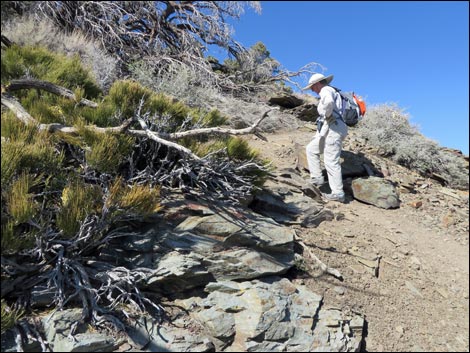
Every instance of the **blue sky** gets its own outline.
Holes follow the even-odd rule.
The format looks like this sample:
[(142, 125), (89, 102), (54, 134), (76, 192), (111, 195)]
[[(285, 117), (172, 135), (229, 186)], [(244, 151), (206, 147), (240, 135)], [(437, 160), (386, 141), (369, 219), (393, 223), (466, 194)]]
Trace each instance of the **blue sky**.
[(369, 105), (395, 103), (410, 115), (410, 122), (418, 127), (422, 134), (444, 146), (458, 149), (468, 155), (469, 147), (469, 3), (465, 1), (418, 1), (378, 1), (374, 2), (324, 1), (261, 1), (262, 13), (257, 15), (251, 8), (237, 21), (233, 22), (235, 40), (248, 47), (259, 41), (263, 42), (274, 58), (290, 71), (296, 71), (309, 62), (315, 62), (325, 67), (324, 74), (335, 74), (333, 85), (347, 91), (354, 91), (363, 96)]

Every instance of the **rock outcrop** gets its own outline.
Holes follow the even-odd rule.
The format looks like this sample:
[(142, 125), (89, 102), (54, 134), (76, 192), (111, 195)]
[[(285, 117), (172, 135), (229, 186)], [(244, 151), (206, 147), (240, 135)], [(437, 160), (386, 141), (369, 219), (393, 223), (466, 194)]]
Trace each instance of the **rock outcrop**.
[[(325, 210), (316, 190), (308, 186), (295, 170), (282, 170), (270, 179), (263, 190), (255, 195), (249, 209), (180, 194), (167, 199), (161, 217), (145, 227), (113, 240), (102, 251), (98, 259), (90, 260), (88, 264), (95, 267), (97, 277), (114, 283), (124, 276), (136, 275), (139, 289), (159, 298), (168, 298), (161, 305), (171, 311), (166, 320), (158, 321), (144, 313), (133, 326), (126, 328), (126, 335), (91, 330), (81, 322), (81, 309), (70, 309), (53, 313), (42, 319), (43, 332), (52, 351), (111, 351), (131, 349), (145, 351), (357, 351), (361, 347), (364, 318), (357, 314), (351, 315), (323, 307), (322, 297), (301, 285), (295, 285), (283, 276), (295, 266), (295, 231), (290, 226), (316, 227), (320, 222), (333, 218), (333, 212)], [(44, 294), (39, 287), (35, 302), (37, 307), (52, 304), (52, 296)], [(14, 339), (2, 342), (2, 351), (15, 351)], [(110, 271), (108, 263), (119, 266)]]

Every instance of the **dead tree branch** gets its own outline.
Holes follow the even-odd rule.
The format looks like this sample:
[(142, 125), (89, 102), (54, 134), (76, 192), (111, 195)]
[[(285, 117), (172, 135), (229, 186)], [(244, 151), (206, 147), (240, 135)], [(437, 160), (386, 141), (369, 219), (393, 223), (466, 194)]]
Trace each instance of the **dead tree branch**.
[[(78, 129), (74, 127), (69, 127), (59, 123), (43, 124), (40, 123), (30, 115), (18, 101), (13, 97), (6, 94), (1, 94), (1, 103), (8, 108), (15, 114), (18, 119), (27, 125), (37, 125), (38, 130), (52, 132), (60, 132), (68, 134), (74, 134), (78, 133)], [(87, 126), (87, 128), (91, 129), (97, 132), (104, 133), (122, 132), (126, 130), (129, 126), (132, 120), (126, 120), (121, 126), (114, 127), (103, 128), (95, 126)]]
[[(222, 134), (239, 135), (255, 133), (258, 126), (268, 115), (271, 110), (267, 110), (252, 126), (242, 129), (230, 129), (218, 127), (191, 130), (169, 134), (154, 132), (149, 129), (146, 122), (141, 117), (136, 117), (128, 120), (119, 126), (105, 128), (94, 126), (85, 126), (89, 129), (101, 133), (121, 133), (126, 132), (131, 135), (136, 136), (146, 137), (158, 143), (178, 151), (196, 161), (201, 161), (201, 158), (196, 155), (187, 148), (169, 140), (175, 140), (192, 136), (212, 134)], [(65, 126), (59, 123), (41, 124), (30, 115), (15, 98), (6, 94), (1, 94), (1, 103), (10, 109), (17, 117), (20, 120), (27, 125), (37, 125), (39, 130), (51, 132), (60, 132), (68, 134), (75, 134), (78, 132), (77, 128)], [(74, 99), (75, 95), (70, 91), (62, 87), (44, 81), (26, 80), (16, 80), (14, 84), (10, 84), (5, 91), (17, 90), (23, 88), (42, 88), (52, 93), (62, 95)], [(143, 130), (128, 129), (133, 121), (138, 121)], [(96, 103), (90, 102), (96, 105)]]
[(137, 119), (141, 126), (144, 130), (143, 131), (135, 130), (130, 130), (129, 132), (134, 135), (139, 136), (137, 135), (145, 136), (153, 140), (158, 143), (162, 144), (174, 149), (187, 155), (193, 159), (197, 161), (201, 159), (190, 150), (185, 147), (170, 141), (162, 139), (158, 134), (150, 130), (145, 122), (141, 118), (137, 118)]
[(266, 111), (261, 118), (257, 120), (254, 124), (246, 128), (240, 129), (229, 129), (220, 127), (197, 129), (191, 130), (169, 134), (168, 136), (173, 139), (177, 139), (191, 136), (213, 134), (218, 134), (241, 135), (254, 133), (259, 125), (268, 115), (271, 109)]
[[(198, 84), (211, 86), (225, 92), (231, 92), (241, 97), (250, 97), (253, 93), (275, 88), (275, 83), (286, 81), (299, 87), (293, 78), (310, 71), (319, 64), (311, 63), (296, 72), (292, 72), (282, 67), (277, 61), (270, 58), (260, 58), (258, 51), (248, 50), (232, 38), (232, 26), (228, 24), (228, 19), (239, 19), (247, 7), (260, 13), (261, 7), (260, 2), (254, 1), (243, 2), (237, 1), (139, 1), (132, 2), (120, 1), (38, 1), (30, 8), (36, 17), (46, 17), (67, 32), (77, 30), (98, 40), (106, 50), (120, 60), (122, 64), (121, 70), (125, 74), (129, 74), (129, 68), (124, 64), (137, 59), (144, 63), (155, 77), (177, 76), (183, 70), (188, 72)], [(237, 69), (223, 74), (213, 71), (214, 63), (207, 59), (208, 48), (214, 45), (226, 50), (227, 54), (239, 64)]]
[[(11, 110), (17, 117), (22, 122), (27, 125), (38, 125), (37, 121), (29, 114), (17, 100), (10, 96), (2, 93), (1, 96), (1, 104), (5, 106)], [(3, 88), (2, 91), (3, 93)]]
[[(12, 80), (9, 85), (5, 86), (6, 92), (10, 92), (23, 89), (39, 89), (44, 90), (57, 95), (65, 97), (72, 100), (76, 101), (77, 99), (75, 95), (72, 91), (68, 89), (54, 84), (49, 82), (31, 79), (20, 79), (16, 80)], [(81, 99), (79, 104), (95, 108), (98, 107), (98, 104), (92, 101), (85, 99)]]
[(301, 245), (302, 247), (309, 255), (319, 266), (322, 272), (325, 273), (329, 274), (342, 281), (343, 277), (339, 271), (328, 266), (321, 261), (304, 243), (295, 233), (294, 239), (297, 243)]
[[(271, 109), (264, 113), (262, 117), (256, 121), (253, 125), (243, 129), (230, 129), (218, 127), (191, 130), (169, 134), (159, 133), (149, 129), (146, 122), (139, 117), (129, 119), (119, 126), (105, 128), (94, 126), (87, 126), (87, 128), (100, 133), (126, 132), (134, 136), (140, 136), (147, 137), (156, 142), (176, 150), (188, 156), (193, 160), (200, 161), (200, 158), (187, 148), (169, 140), (176, 140), (191, 136), (214, 134), (243, 135), (255, 133), (258, 126), (268, 115)], [(50, 132), (60, 132), (68, 134), (74, 134), (79, 131), (75, 128), (56, 123), (48, 124), (40, 124), (31, 116), (15, 98), (6, 93), (1, 95), (1, 103), (11, 110), (17, 117), (21, 121), (28, 125), (32, 124), (37, 125), (38, 129)], [(70, 99), (75, 99), (74, 93), (66, 88), (55, 85), (49, 82), (33, 80), (16, 80), (4, 88), (6, 92), (27, 88), (36, 88), (43, 89), (49, 92), (66, 97)], [(133, 121), (138, 121), (143, 130), (128, 129)], [(96, 107), (99, 106), (94, 102), (82, 99), (85, 105)]]
[(237, 47), (232, 44), (230, 28), (225, 19), (229, 18), (238, 19), (247, 5), (259, 12), (260, 6), (257, 1), (247, 2), (193, 1), (178, 2), (174, 1), (140, 1), (136, 2), (116, 1), (38, 1), (34, 9), (36, 15), (42, 15), (52, 20), (61, 27), (67, 30), (79, 30), (100, 39), (104, 47), (110, 52), (119, 56), (124, 60), (144, 54), (155, 54), (164, 49), (168, 52), (170, 57), (185, 60), (203, 57), (203, 47), (210, 45), (216, 45), (237, 51)]
[(5, 45), (7, 47), (11, 47), (14, 43), (7, 38), (7, 37), (2, 34), (1, 37), (1, 43)]

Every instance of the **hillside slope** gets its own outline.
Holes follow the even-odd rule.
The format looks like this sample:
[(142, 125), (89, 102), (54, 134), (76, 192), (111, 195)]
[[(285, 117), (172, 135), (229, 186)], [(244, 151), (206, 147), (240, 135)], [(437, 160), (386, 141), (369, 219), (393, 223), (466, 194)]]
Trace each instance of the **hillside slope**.
[[(218, 217), (212, 209), (180, 200), (188, 212), (171, 208), (171, 202), (167, 203), (166, 214), (154, 233), (138, 228), (135, 233), (121, 234), (129, 237), (126, 242), (121, 239), (102, 250), (96, 251), (92, 260), (73, 254), (79, 264), (93, 265), (96, 259), (103, 260), (104, 272), (120, 264), (109, 276), (118, 282), (120, 271), (137, 271), (142, 265), (145, 269), (145, 279), (154, 281), (154, 273), (158, 279), (149, 289), (156, 292), (169, 284), (178, 283), (169, 269), (177, 268), (175, 276), (184, 284), (182, 291), (211, 284), (213, 278), (247, 280), (271, 274), (283, 274), (289, 270), (289, 278), (296, 284), (307, 286), (312, 292), (322, 295), (324, 308), (339, 308), (344, 315), (364, 314), (367, 321), (364, 348), (369, 351), (417, 351), (421, 350), (460, 351), (468, 350), (468, 218), (468, 191), (453, 190), (441, 186), (438, 181), (424, 178), (377, 155), (352, 132), (345, 145), (345, 162), (351, 161), (361, 168), (363, 163), (394, 183), (402, 191), (400, 209), (385, 210), (353, 200), (349, 179), (345, 180), (348, 202), (344, 204), (330, 203), (325, 207), (334, 220), (328, 221), (321, 219), (317, 228), (303, 228), (297, 223), (287, 224), (286, 229), (277, 225), (274, 231), (259, 220), (254, 221), (238, 212), (233, 213), (248, 231), (244, 233), (239, 229), (220, 222), (222, 240), (214, 239), (200, 247), (207, 253), (188, 260), (193, 250), (191, 246), (172, 243), (176, 238), (166, 239), (166, 228), (172, 226), (182, 231), (197, 229), (193, 223), (190, 228), (192, 212)], [(313, 130), (298, 116), (311, 116), (314, 110), (313, 103), (307, 109), (293, 115), (274, 108), (262, 129), (268, 141), (261, 140), (258, 134), (243, 137), (265, 157), (270, 160), (277, 171), (302, 165), (297, 152), (302, 151), (313, 135)], [(244, 127), (268, 113), (269, 108), (259, 101), (247, 102), (221, 99), (219, 108), (231, 118), (233, 127)], [(133, 83), (124, 81), (113, 86), (112, 94), (121, 93), (119, 101), (131, 116), (137, 107), (127, 103), (131, 96), (140, 98), (139, 92), (144, 92), (154, 99), (155, 107), (169, 107), (175, 110), (175, 116), (184, 119), (189, 111), (176, 101), (159, 98)], [(321, 271), (308, 273), (300, 271), (302, 265), (294, 263), (294, 233), (324, 262), (342, 274), (344, 281), (324, 276)], [(252, 261), (256, 249), (265, 247), (279, 256), (280, 242), (278, 231), (286, 234), (285, 250), (289, 257), (282, 266), (253, 274), (251, 265), (258, 265), (260, 261)], [(60, 187), (51, 194), (61, 195), (62, 208), (53, 214), (70, 215), (67, 201), (81, 198), (68, 196), (70, 190), (86, 190), (81, 184), (76, 186)], [(32, 302), (42, 307), (53, 305), (51, 291), (41, 298), (43, 288), (35, 288)], [(280, 337), (286, 341), (286, 334), (298, 333), (298, 326), (273, 330), (270, 343), (275, 347)], [(115, 173), (120, 162), (117, 154), (110, 152), (112, 165), (96, 163), (96, 169), (103, 167), (102, 172)], [(62, 117), (61, 109), (50, 109), (44, 96), (38, 96), (44, 110), (49, 112), (51, 121)], [(220, 349), (226, 344), (239, 343), (240, 336), (229, 326), (226, 343), (215, 348)], [(292, 325), (298, 325), (292, 310), (275, 309), (283, 312)], [(78, 229), (64, 227), (63, 231), (86, 240)], [(151, 200), (150, 213), (160, 210), (159, 197)], [(88, 267), (99, 284), (108, 277)], [(335, 332), (338, 320), (333, 324), (326, 319), (321, 324)], [(160, 245), (152, 244), (156, 240), (169, 242), (165, 251), (160, 252)], [(80, 114), (69, 113), (67, 124), (73, 125), (74, 118), (82, 118)], [(101, 103), (102, 117), (109, 118), (106, 101)], [(294, 287), (284, 281), (280, 287), (289, 293), (294, 291)], [(338, 332), (338, 340), (350, 341), (344, 325), (345, 332)], [(17, 279), (8, 287), (2, 278), (2, 289), (11, 288), (7, 294), (15, 289)], [(208, 114), (208, 120), (223, 120), (219, 113)], [(76, 166), (95, 160), (84, 152), (85, 159)], [(61, 292), (50, 280), (46, 289)], [(309, 323), (305, 326), (309, 332), (321, 325)], [(268, 289), (250, 289), (256, 293), (273, 293)], [(232, 195), (241, 188), (236, 184), (230, 184)], [(102, 140), (96, 137), (90, 144), (96, 143), (98, 152)], [(28, 290), (37, 285), (33, 280), (28, 288), (24, 281), (20, 284)], [(118, 147), (119, 142), (112, 140), (103, 144)], [(132, 238), (136, 234), (144, 239), (143, 244)], [(236, 143), (242, 151), (251, 152), (241, 143)], [(61, 351), (59, 342), (53, 342), (54, 350)], [(75, 102), (68, 102), (71, 113), (76, 107)], [(188, 193), (188, 188), (181, 186), (174, 189)], [(197, 235), (185, 234), (189, 243)], [(74, 179), (65, 174), (63, 184)], [(56, 224), (52, 215), (46, 226)], [(265, 335), (256, 333), (252, 338), (262, 339)], [(61, 161), (57, 160), (57, 170), (63, 170)], [(226, 262), (217, 257), (223, 250)], [(128, 258), (122, 255), (123, 251), (133, 252)], [(44, 163), (49, 173), (53, 163)], [(124, 208), (120, 200), (111, 204)], [(309, 320), (315, 322), (317, 314), (311, 314)], [(145, 168), (154, 162), (144, 159)], [(305, 253), (302, 261), (309, 262), (309, 256)], [(262, 234), (252, 233), (258, 228), (262, 228)], [(227, 308), (231, 315), (239, 309)], [(138, 189), (144, 195), (149, 195), (148, 190)], [(252, 153), (246, 153), (246, 158), (252, 161)], [(284, 317), (278, 319), (281, 325), (285, 324)], [(301, 170), (302, 177), (307, 177), (306, 170)], [(181, 260), (179, 269), (173, 261)], [(50, 324), (46, 332), (56, 329)], [(157, 161), (161, 160), (156, 153), (152, 155)], [(67, 292), (61, 299), (69, 300)], [(133, 272), (137, 279), (142, 273)], [(298, 311), (299, 316), (305, 313), (303, 309)], [(77, 228), (77, 224), (72, 218), (72, 225)], [(134, 288), (133, 277), (129, 288)], [(182, 248), (182, 254), (173, 251)], [(72, 248), (81, 252), (78, 245)], [(96, 153), (104, 158), (106, 153)], [(101, 194), (95, 193), (101, 202)], [(264, 342), (258, 342), (262, 350)], [(315, 203), (310, 199), (307, 206)], [(75, 322), (77, 316), (70, 314)], [(77, 210), (86, 209), (78, 205)], [(16, 256), (16, 250), (9, 255)], [(208, 261), (210, 255), (216, 256)]]
[[(309, 276), (300, 273), (294, 274), (294, 282), (306, 284), (309, 288), (324, 297), (324, 306), (340, 309), (344, 312), (359, 312), (365, 315), (367, 326), (365, 337), (365, 350), (370, 351), (469, 351), (469, 296), (468, 191), (459, 191), (443, 187), (438, 182), (421, 177), (409, 170), (368, 152), (366, 146), (359, 147), (352, 128), (345, 142), (345, 151), (360, 154), (380, 170), (385, 171), (385, 178), (395, 183), (399, 187), (401, 206), (397, 209), (383, 209), (357, 201), (353, 198), (348, 179), (344, 180), (348, 199), (345, 204), (331, 202), (324, 206), (335, 214), (335, 220), (323, 222), (316, 228), (304, 228), (293, 226), (297, 233), (318, 257), (329, 266), (339, 270), (344, 278), (343, 283), (332, 277), (313, 274)], [(267, 142), (254, 137), (247, 137), (250, 145), (258, 149), (262, 155), (272, 160), (276, 170), (296, 167), (296, 144), (305, 147), (315, 133), (304, 126), (298, 129), (265, 134)], [(303, 176), (307, 179), (307, 172), (303, 170)]]

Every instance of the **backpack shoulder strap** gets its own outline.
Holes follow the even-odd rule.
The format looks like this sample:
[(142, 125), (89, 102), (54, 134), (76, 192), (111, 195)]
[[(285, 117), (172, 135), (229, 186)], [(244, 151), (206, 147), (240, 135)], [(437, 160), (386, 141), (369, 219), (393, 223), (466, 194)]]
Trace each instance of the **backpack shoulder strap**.
[(342, 90), (338, 88), (330, 85), (330, 87), (334, 89), (335, 91), (339, 93), (339, 92)]
[(337, 115), (336, 118), (342, 119), (342, 115), (344, 114), (345, 106), (343, 99), (343, 97), (341, 93), (341, 89), (338, 88), (333, 86), (329, 85), (337, 94), (337, 96), (340, 100), (341, 104), (341, 109), (339, 112), (336, 106), (335, 107), (333, 111)]

